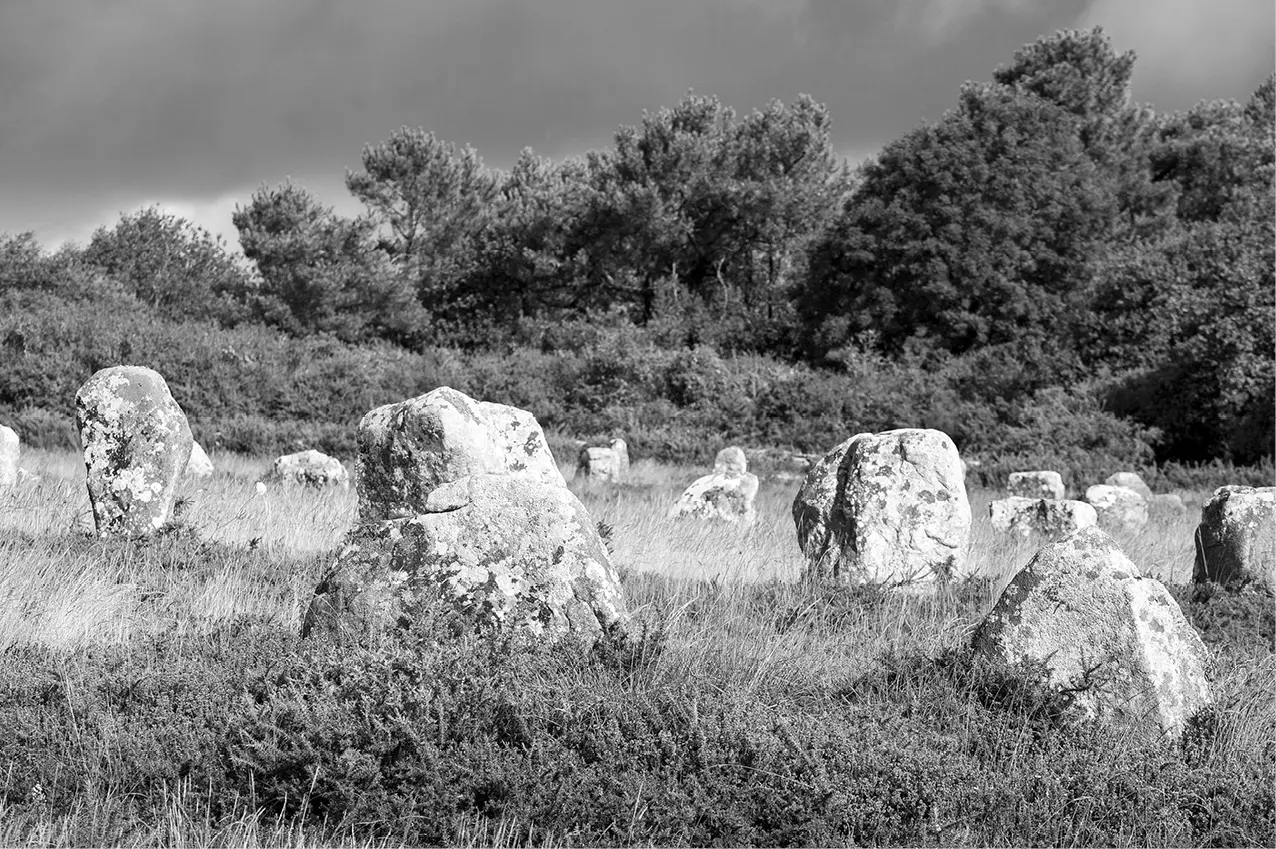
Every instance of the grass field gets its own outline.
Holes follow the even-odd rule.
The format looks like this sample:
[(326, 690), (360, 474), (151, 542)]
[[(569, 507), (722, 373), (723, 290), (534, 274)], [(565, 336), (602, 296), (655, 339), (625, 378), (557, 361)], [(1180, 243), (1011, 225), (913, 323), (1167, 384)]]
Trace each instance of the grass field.
[(307, 599), (355, 516), (355, 492), (253, 487), (268, 461), (216, 455), (213, 479), (183, 484), (179, 532), (142, 546), (95, 540), (78, 456), (30, 450), (21, 464), (42, 480), (0, 497), (0, 845), (662, 845), (672, 843), (983, 845), (1272, 845), (1276, 754), (1276, 680), (1270, 599), (1194, 596), (1188, 587), (1201, 493), (1182, 493), (1189, 513), (1116, 538), (1131, 560), (1172, 586), (1211, 648), (1219, 708), (1182, 743), (1069, 724), (1026, 672), (986, 669), (963, 652), (972, 628), (1035, 548), (995, 536), (985, 517), (993, 492), (973, 491), (972, 580), (931, 597), (806, 587), (789, 509), (799, 482), (763, 482), (756, 525), (748, 530), (666, 520), (665, 512), (699, 470), (635, 463), (632, 483), (619, 487), (573, 486), (596, 520), (612, 527), (611, 547), (644, 638), (584, 656), (484, 637), (443, 644), (427, 628), (402, 639), (340, 649), (304, 645), (295, 636)]

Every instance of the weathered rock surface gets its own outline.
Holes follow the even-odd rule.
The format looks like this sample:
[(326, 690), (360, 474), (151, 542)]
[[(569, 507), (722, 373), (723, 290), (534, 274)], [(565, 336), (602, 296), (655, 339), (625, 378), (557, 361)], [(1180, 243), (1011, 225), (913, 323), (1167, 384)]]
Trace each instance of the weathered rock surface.
[(474, 474), (518, 475), (560, 486), (566, 486), (541, 429), (532, 414), (518, 408), (476, 400), (449, 387), (441, 387), (415, 398), (377, 408), (364, 415), (358, 429), (359, 458), (356, 467), (361, 521), (408, 517), (423, 511), (426, 500), (436, 487)]
[(197, 478), (207, 478), (213, 475), (214, 469), (210, 459), (198, 442), (192, 442), (192, 450), (185, 471), (186, 477)]
[(1104, 483), (1109, 486), (1122, 487), (1135, 491), (1147, 501), (1151, 501), (1153, 497), (1152, 491), (1140, 475), (1134, 472), (1118, 472), (1109, 476)]
[(1089, 487), (1086, 491), (1085, 498), (1095, 509), (1098, 515), (1099, 526), (1107, 530), (1120, 530), (1133, 531), (1142, 528), (1147, 522), (1149, 513), (1147, 500), (1139, 493), (1126, 487), (1100, 484)]
[(313, 449), (282, 456), (276, 459), (267, 478), (270, 482), (293, 484), (321, 488), (332, 486), (349, 487), (349, 475), (343, 464), (337, 459)]
[(402, 625), (438, 603), (480, 621), (514, 627), (533, 634), (554, 637), (575, 634), (593, 640), (607, 627), (624, 627), (628, 618), (620, 582), (585, 507), (563, 486), (527, 476), (479, 474), (440, 484), (426, 496), (421, 512), (413, 517), (369, 523), (355, 528), (331, 572), (321, 583), (307, 613), (303, 633), (367, 633)]
[(714, 466), (714, 472), (718, 474), (731, 475), (738, 475), (746, 473), (748, 469), (747, 459), (744, 450), (736, 446), (730, 446), (721, 450), (716, 456)]
[(1080, 715), (1107, 723), (1156, 728), (1176, 736), (1193, 715), (1213, 702), (1206, 676), (1207, 654), (1203, 643), (1163, 584), (1142, 574), (1106, 534), (1096, 528), (1085, 528), (1042, 548), (1027, 566), (1013, 578), (973, 637), (975, 651), (1001, 662), (1040, 662), (1048, 669), (1050, 685), (1073, 692), (1073, 707)]
[(1062, 500), (1065, 496), (1066, 490), (1060, 473), (1054, 471), (1043, 470), (1010, 473), (1008, 481), (1008, 494), (1012, 496), (1034, 499)]
[(1276, 593), (1276, 487), (1249, 487), (1227, 486), (1217, 489), (1204, 506), (1195, 539), (1196, 551), (1193, 580), (1199, 582), (1208, 580), (1227, 585), (1250, 585), (1269, 594)]
[(811, 469), (792, 506), (799, 544), (807, 559), (807, 578), (845, 583), (871, 582), (894, 585), (927, 584), (963, 575), (969, 540), (971, 515), (964, 484), (961, 461), (950, 437), (939, 431), (927, 429), (903, 429), (874, 434), (858, 434), (834, 448)]
[(1089, 503), (1072, 500), (1061, 500), (1012, 496), (1005, 499), (993, 501), (990, 505), (990, 521), (995, 530), (1018, 535), (1025, 538), (1035, 536), (1055, 538), (1069, 534), (1081, 528), (1094, 526), (1097, 522), (1097, 513)]
[(691, 518), (722, 521), (734, 524), (749, 525), (757, 519), (754, 501), (759, 488), (759, 482), (756, 476), (748, 472), (730, 473), (716, 472), (697, 479), (687, 488), (668, 514), (670, 518)]
[(0, 425), (0, 488), (6, 488), (14, 486), (18, 483), (18, 462), (20, 451), (20, 441), (16, 432), (7, 426)]
[(99, 536), (144, 536), (154, 533), (168, 521), (175, 499), (177, 485), (191, 453), (192, 435), (185, 415), (172, 396), (163, 377), (147, 367), (119, 366), (97, 371), (76, 394), (76, 418), (86, 466), (87, 487)]
[(613, 439), (608, 447), (594, 446), (583, 446), (578, 453), (576, 473), (577, 478), (610, 483), (620, 483), (627, 477), (629, 469), (629, 458), (626, 443), (621, 439)]

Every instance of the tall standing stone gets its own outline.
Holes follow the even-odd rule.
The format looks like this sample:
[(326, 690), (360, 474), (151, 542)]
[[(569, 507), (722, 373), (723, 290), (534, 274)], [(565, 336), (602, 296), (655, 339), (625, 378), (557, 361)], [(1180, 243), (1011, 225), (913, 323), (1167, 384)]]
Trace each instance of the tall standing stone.
[(1204, 506), (1195, 539), (1196, 553), (1194, 568), (1194, 580), (1200, 582), (1208, 580), (1223, 584), (1236, 585), (1250, 584), (1270, 594), (1276, 593), (1276, 487), (1260, 487), (1225, 486), (1218, 488)]
[(177, 485), (188, 462), (193, 439), (186, 417), (172, 396), (163, 377), (147, 367), (119, 366), (97, 371), (76, 394), (76, 417), (86, 465), (88, 491), (99, 536), (142, 536), (154, 533), (168, 521), (175, 498)]
[(874, 434), (858, 434), (833, 449), (811, 469), (792, 506), (799, 544), (806, 557), (808, 578), (839, 583), (877, 583), (893, 585), (927, 584), (963, 575), (970, 534), (971, 512), (965, 489), (961, 461), (953, 441), (943, 432), (929, 429), (903, 429)]
[(1003, 663), (1034, 662), (1044, 664), (1050, 685), (1072, 693), (1072, 707), (1079, 715), (1115, 725), (1150, 726), (1176, 736), (1193, 715), (1213, 702), (1206, 676), (1207, 656), (1204, 644), (1164, 585), (1144, 575), (1099, 528), (1087, 527), (1046, 546), (1012, 579), (973, 636), (975, 652)]
[(20, 451), (20, 441), (16, 431), (6, 426), (0, 425), (0, 488), (8, 488), (16, 485), (18, 481), (18, 462)]
[(449, 387), (441, 387), (415, 398), (376, 408), (362, 417), (358, 433), (359, 456), (356, 467), (360, 519), (366, 521), (408, 517), (423, 512), (428, 495), (438, 486), (473, 475), (489, 474), (522, 476), (561, 487), (566, 486), (540, 426), (531, 413), (508, 405), (478, 401)]

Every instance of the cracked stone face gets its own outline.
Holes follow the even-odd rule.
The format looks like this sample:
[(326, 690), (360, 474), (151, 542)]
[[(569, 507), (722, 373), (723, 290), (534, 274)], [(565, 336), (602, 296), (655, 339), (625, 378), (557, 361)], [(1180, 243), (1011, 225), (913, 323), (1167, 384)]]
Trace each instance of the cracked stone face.
[(409, 517), (421, 511), (430, 491), (442, 484), (475, 474), (521, 475), (543, 482), (566, 486), (538, 423), (529, 412), (501, 404), (479, 401), (448, 387), (440, 387), (422, 396), (377, 408), (365, 415), (359, 426), (359, 454), (356, 470), (360, 517), (363, 521)]
[(975, 651), (1001, 662), (1035, 661), (1045, 664), (1051, 685), (1070, 692), (1077, 715), (1111, 724), (1133, 724), (1177, 735), (1193, 715), (1213, 702), (1206, 675), (1207, 656), (1204, 644), (1164, 586), (1141, 572), (1102, 530), (1089, 526), (1044, 547), (1010, 582), (972, 638)]
[(171, 394), (163, 377), (149, 368), (120, 366), (97, 371), (79, 390), (76, 397), (77, 423), (84, 452), (87, 486), (99, 536), (144, 536), (154, 533), (168, 521), (175, 498), (177, 484), (189, 460), (193, 440), (186, 417)]
[(441, 603), (468, 616), (550, 638), (574, 634), (594, 640), (605, 627), (623, 627), (628, 620), (621, 584), (587, 511), (566, 487), (520, 476), (480, 474), (439, 485), (430, 495), (430, 511), (407, 518), (368, 523), (356, 529), (320, 587), (307, 614), (303, 633), (375, 632), (410, 620), (428, 606)]
[(949, 436), (931, 429), (902, 429), (876, 434), (858, 434), (837, 446), (811, 468), (794, 502), (793, 512), (799, 543), (807, 559), (807, 578), (844, 583), (878, 583), (895, 586), (925, 585), (962, 576), (965, 572), (971, 518), (960, 457)]

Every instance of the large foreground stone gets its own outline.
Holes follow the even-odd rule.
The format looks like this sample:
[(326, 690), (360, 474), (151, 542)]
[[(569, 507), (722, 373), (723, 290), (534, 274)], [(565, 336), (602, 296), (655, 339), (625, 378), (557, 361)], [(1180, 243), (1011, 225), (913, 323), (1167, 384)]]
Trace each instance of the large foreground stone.
[(6, 426), (0, 425), (0, 488), (8, 488), (14, 486), (18, 483), (18, 462), (20, 451), (20, 441), (16, 431)]
[(1092, 485), (1086, 490), (1085, 498), (1095, 509), (1100, 527), (1110, 531), (1115, 530), (1135, 531), (1141, 528), (1147, 523), (1149, 515), (1148, 501), (1137, 491), (1122, 486), (1104, 485)]
[(869, 582), (896, 585), (926, 584), (963, 575), (972, 521), (960, 458), (950, 438), (940, 431), (927, 429), (900, 429), (877, 434), (859, 434), (839, 445), (812, 467), (792, 506), (799, 544), (807, 559), (807, 578), (845, 583)]
[(1047, 667), (1050, 685), (1071, 692), (1078, 715), (1113, 724), (1131, 723), (1177, 735), (1194, 714), (1211, 704), (1212, 698), (1206, 675), (1206, 651), (1202, 641), (1162, 583), (1142, 575), (1103, 531), (1086, 527), (1041, 549), (1027, 566), (1013, 578), (973, 637), (975, 651), (1001, 662), (1038, 662)]
[(623, 627), (628, 618), (621, 587), (603, 544), (583, 505), (563, 486), (520, 476), (479, 474), (437, 486), (426, 499), (421, 513), (411, 518), (375, 522), (356, 527), (334, 567), (318, 587), (302, 632), (363, 634), (403, 625), (439, 603), (479, 620), (509, 626), (552, 638), (574, 633), (592, 641), (606, 627)]
[(1055, 471), (1041, 470), (1010, 473), (1008, 480), (1008, 492), (1010, 496), (1035, 499), (1063, 500), (1066, 492), (1061, 474)]
[(358, 429), (359, 456), (356, 468), (360, 520), (409, 517), (423, 511), (426, 500), (435, 487), (472, 475), (487, 474), (519, 475), (550, 484), (565, 485), (540, 426), (530, 412), (505, 405), (478, 401), (449, 387), (441, 387), (415, 398), (377, 408), (364, 415)]
[(154, 533), (168, 521), (175, 499), (177, 485), (189, 459), (193, 439), (186, 417), (172, 396), (163, 377), (147, 367), (119, 366), (97, 371), (76, 394), (76, 418), (84, 454), (88, 491), (99, 536), (144, 536)]
[(1276, 592), (1276, 487), (1257, 488), (1232, 486), (1218, 488), (1204, 506), (1195, 539), (1196, 551), (1193, 580), (1199, 582), (1208, 580), (1231, 585), (1251, 585), (1270, 594)]
[(1094, 526), (1097, 522), (1097, 513), (1091, 505), (1081, 501), (1013, 497), (994, 501), (990, 505), (990, 523), (995, 530), (1026, 538), (1037, 536), (1051, 539), (1066, 535), (1084, 527)]
[(692, 518), (746, 525), (752, 524), (756, 518), (754, 501), (759, 488), (759, 482), (756, 476), (748, 472), (730, 473), (717, 472), (697, 479), (685, 491), (669, 512), (669, 518)]
[(337, 459), (313, 449), (309, 449), (280, 457), (275, 460), (267, 479), (273, 482), (321, 488), (336, 486), (346, 489), (349, 485), (349, 475), (343, 464)]

